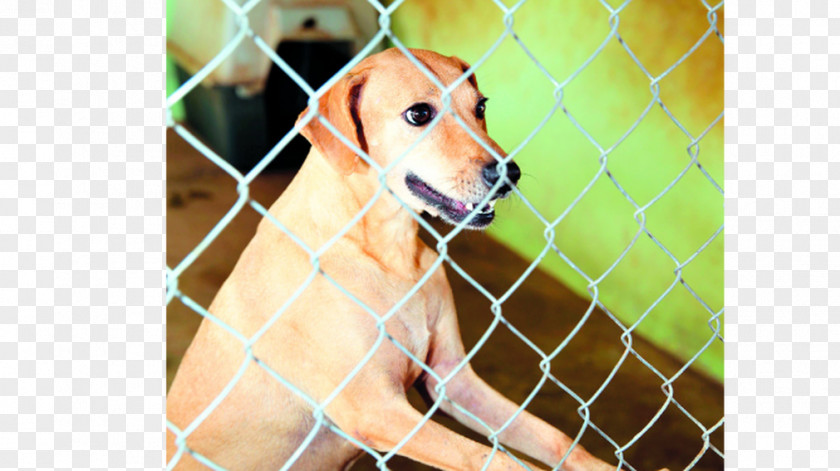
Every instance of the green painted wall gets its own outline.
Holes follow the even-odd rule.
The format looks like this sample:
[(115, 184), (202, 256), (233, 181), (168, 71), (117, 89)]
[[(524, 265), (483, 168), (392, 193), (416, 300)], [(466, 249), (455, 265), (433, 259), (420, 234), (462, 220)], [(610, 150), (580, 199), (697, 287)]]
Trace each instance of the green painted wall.
[[(617, 41), (612, 40), (592, 63), (564, 88), (563, 103), (574, 118), (605, 148), (611, 146), (627, 132), (651, 100), (650, 82)], [(597, 173), (599, 152), (560, 109), (515, 158), (523, 170), (520, 190), (549, 221), (558, 218)], [(552, 108), (553, 86), (510, 36), (476, 73), (480, 89), (489, 97), (487, 116), (490, 135), (508, 152), (518, 146)], [(540, 62), (559, 81), (565, 80), (585, 62), (609, 33), (608, 13), (599, 2), (530, 0), (514, 16), (514, 31)], [(393, 16), (393, 31), (407, 47), (428, 48), (475, 63), (504, 31), (502, 13), (493, 2), (474, 0), (427, 0), (402, 4)], [(635, 209), (604, 174), (556, 228), (556, 245), (586, 273), (596, 279), (615, 262), (639, 229), (633, 215)], [(656, 104), (647, 117), (608, 157), (608, 170), (640, 206), (649, 202), (680, 174), (690, 160), (686, 150), (691, 141)], [(696, 0), (635, 0), (621, 13), (618, 31), (651, 75), (661, 74), (689, 50), (709, 26), (704, 7)], [(686, 260), (713, 235), (723, 222), (723, 196), (695, 166), (675, 186), (645, 212), (648, 230), (681, 262)], [(723, 110), (723, 46), (713, 35), (694, 54), (661, 81), (660, 95), (666, 106), (694, 136), (701, 134)], [(675, 263), (643, 233), (621, 262), (599, 285), (599, 297), (626, 324), (634, 323), (675, 280)], [(637, 330), (659, 346), (687, 360), (710, 339), (709, 312), (679, 283), (643, 320)], [(544, 226), (520, 200), (497, 205), (499, 216), (489, 233), (527, 259), (532, 259), (545, 247)], [(683, 278), (715, 313), (723, 307), (723, 239), (721, 235), (682, 270)], [(699, 143), (699, 161), (719, 185), (723, 184), (723, 122), (718, 122)], [(551, 251), (540, 266), (586, 297), (586, 281)], [(702, 370), (722, 380), (723, 348), (718, 340), (695, 363)]]
[[(166, 91), (167, 97), (171, 95), (178, 88), (179, 84), (176, 74), (175, 67), (175, 63), (170, 55), (167, 54), (166, 67)], [(173, 119), (176, 121), (181, 121), (185, 119), (185, 110), (182, 102), (178, 102), (173, 106), (172, 110)], [(174, 12), (176, 0), (169, 0), (166, 2), (167, 12), (167, 18), (172, 18), (172, 12)], [(167, 37), (169, 34), (169, 30), (171, 21), (167, 21)]]

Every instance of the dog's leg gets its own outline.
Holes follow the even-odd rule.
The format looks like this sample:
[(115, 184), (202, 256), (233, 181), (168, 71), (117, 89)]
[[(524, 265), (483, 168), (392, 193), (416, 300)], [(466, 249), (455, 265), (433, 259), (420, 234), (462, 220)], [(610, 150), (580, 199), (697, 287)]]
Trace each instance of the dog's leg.
[[(498, 437), (502, 443), (520, 451), (552, 467), (556, 466), (569, 450), (573, 441), (569, 436), (523, 409)], [(467, 364), (446, 385), (446, 396), (495, 430), (517, 413), (519, 406), (492, 388), (479, 377)], [(451, 290), (447, 285), (442, 293), (444, 305), (433, 331), (428, 360), (429, 366), (442, 378), (448, 375), (462, 362), (466, 355), (459, 331)], [(578, 444), (572, 450), (562, 466), (565, 471), (599, 471), (616, 470), (617, 466), (608, 464), (592, 455)], [(487, 429), (460, 411), (447, 401), (442, 401), (442, 409), (460, 422), (481, 434), (488, 434)], [(432, 398), (437, 400), (436, 381), (431, 377), (426, 377), (426, 389)]]
[[(519, 406), (492, 388), (475, 373), (470, 366), (467, 365), (446, 384), (446, 396), (496, 430), (517, 412)], [(567, 452), (573, 441), (570, 437), (523, 409), (498, 437), (503, 444), (521, 451), (550, 466), (556, 466)], [(616, 470), (617, 466), (608, 464), (594, 457), (578, 444), (574, 448), (565, 462), (562, 469), (569, 471), (596, 471)], [(487, 429), (460, 411), (447, 401), (442, 401), (441, 408), (460, 422), (479, 433), (488, 434)], [(432, 365), (437, 374), (443, 377), (451, 372), (451, 365)], [(431, 378), (426, 381), (427, 391), (433, 399), (438, 399), (434, 388), (437, 383)]]
[[(411, 406), (405, 398), (397, 396), (387, 401), (374, 400), (364, 401), (364, 408), (359, 411), (360, 402), (342, 404), (340, 395), (328, 415), (344, 431), (368, 446), (379, 451), (391, 450), (423, 420), (423, 415)], [(397, 454), (443, 470), (460, 471), (481, 470), (493, 452), (490, 447), (480, 444), (460, 435), (433, 421), (426, 421), (402, 447), (398, 449)], [(488, 471), (496, 471), (521, 470), (525, 469), (501, 451), (497, 451), (493, 457)], [(541, 469), (529, 463), (525, 463), (532, 471)], [(370, 394), (369, 390), (364, 392)]]

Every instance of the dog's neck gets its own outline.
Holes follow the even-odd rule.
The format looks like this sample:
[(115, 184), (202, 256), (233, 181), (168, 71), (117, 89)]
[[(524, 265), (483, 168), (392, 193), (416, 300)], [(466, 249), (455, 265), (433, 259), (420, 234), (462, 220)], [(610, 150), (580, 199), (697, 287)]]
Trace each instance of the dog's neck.
[[(379, 183), (376, 172), (367, 165), (359, 164), (356, 171), (349, 175), (341, 175), (333, 169), (324, 157), (313, 148), (293, 181), (269, 212), (308, 244), (315, 251), (349, 224), (365, 207), (378, 191)], [(418, 237), (418, 223), (406, 209), (401, 206), (389, 192), (383, 191), (376, 201), (346, 233), (340, 241), (354, 243), (368, 255), (384, 266), (398, 270), (397, 273), (410, 273), (418, 266), (423, 244)]]

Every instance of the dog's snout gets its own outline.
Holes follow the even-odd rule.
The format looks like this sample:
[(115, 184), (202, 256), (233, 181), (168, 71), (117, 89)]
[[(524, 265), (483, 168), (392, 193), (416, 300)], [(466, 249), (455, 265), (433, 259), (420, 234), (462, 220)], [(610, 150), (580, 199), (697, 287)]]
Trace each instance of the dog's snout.
[[(482, 178), (485, 184), (489, 187), (491, 187), (497, 183), (500, 177), (497, 167), (497, 162), (493, 161), (482, 168)], [(515, 163), (511, 161), (506, 164), (507, 174), (507, 179), (515, 185), (518, 181), (521, 174), (519, 166)], [(498, 193), (504, 194), (512, 190), (510, 186), (506, 183), (499, 188)]]

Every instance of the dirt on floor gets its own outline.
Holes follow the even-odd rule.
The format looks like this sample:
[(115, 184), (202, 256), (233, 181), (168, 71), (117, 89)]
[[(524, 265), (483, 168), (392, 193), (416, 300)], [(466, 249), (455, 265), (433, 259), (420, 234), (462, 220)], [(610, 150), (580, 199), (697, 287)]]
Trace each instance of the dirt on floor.
[[(637, 470), (684, 469), (704, 451), (703, 431), (695, 421), (710, 429), (723, 417), (723, 385), (689, 368), (673, 384), (673, 401), (669, 403), (661, 380), (632, 353), (627, 352), (619, 337), (623, 331), (600, 310), (595, 309), (551, 364), (551, 373), (584, 400), (588, 400), (605, 382), (609, 383), (589, 408), (589, 420), (620, 445), (624, 445), (653, 420), (650, 430), (624, 452), (624, 456)], [(167, 145), (167, 264), (176, 267), (237, 202), (236, 181), (170, 130)], [(580, 322), (589, 307), (589, 303), (540, 270), (535, 270), (502, 306), (502, 314), (508, 322), (544, 352), (552, 352)], [(490, 384), (516, 402), (524, 402), (541, 380), (540, 357), (504, 324), (499, 324), (471, 362), (475, 370)], [(247, 205), (178, 279), (179, 290), (202, 306), (208, 306), (255, 230), (261, 216)], [(468, 231), (456, 236), (448, 247), (453, 259), (490, 293), (499, 295), (507, 290), (530, 264), (483, 233)], [(469, 349), (483, 336), (494, 319), (489, 300), (447, 265), (447, 273), (453, 289), (465, 345)], [(580, 404), (554, 383), (547, 380), (526, 409), (574, 437), (584, 423), (577, 410)], [(202, 317), (175, 298), (167, 309), (167, 387), (170, 383)], [(293, 170), (261, 174), (249, 187), (250, 197), (268, 208), (295, 175)], [(666, 375), (675, 374), (683, 364), (637, 336), (633, 336), (633, 350)], [(612, 462), (615, 448), (588, 426), (581, 441), (594, 454)], [(708, 449), (692, 469), (723, 470), (723, 459)], [(433, 419), (480, 442), (487, 441), (439, 412)], [(390, 470), (430, 469), (397, 456), (388, 462)], [(353, 470), (376, 470), (374, 459), (364, 458), (354, 466)], [(723, 450), (722, 426), (707, 438), (719, 449)], [(426, 405), (414, 390), (409, 399), (423, 411)], [(449, 231), (444, 225), (432, 221), (438, 231)], [(608, 382), (617, 363), (624, 357), (624, 362)]]

